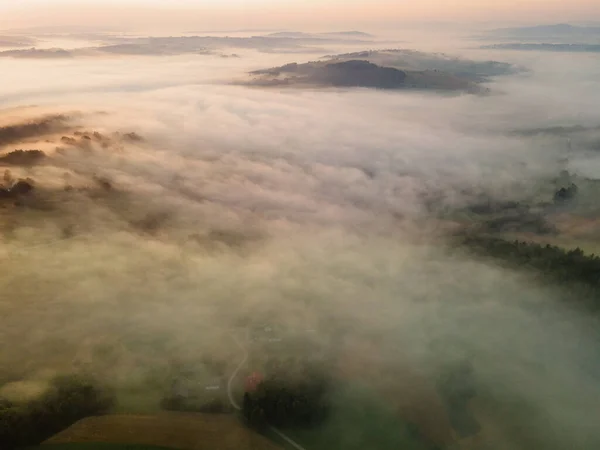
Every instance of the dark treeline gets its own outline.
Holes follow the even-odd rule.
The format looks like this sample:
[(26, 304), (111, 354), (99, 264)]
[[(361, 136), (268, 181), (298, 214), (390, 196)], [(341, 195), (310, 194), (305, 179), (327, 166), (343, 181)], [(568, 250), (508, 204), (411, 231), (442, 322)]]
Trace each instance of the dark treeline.
[(19, 449), (39, 444), (81, 419), (89, 416), (103, 414), (109, 411), (113, 405), (114, 399), (111, 393), (99, 387), (91, 380), (78, 377), (59, 377), (52, 382), (50, 388), (42, 397), (27, 404), (14, 404), (8, 401), (0, 399), (0, 449), (5, 450)]
[(485, 236), (469, 236), (464, 239), (463, 244), (471, 251), (479, 255), (499, 259), (511, 265), (531, 269), (548, 282), (555, 282), (563, 285), (568, 284), (570, 288), (575, 288), (582, 302), (596, 310), (600, 309), (600, 256), (586, 254), (579, 248), (568, 250), (554, 246), (520, 241), (509, 241), (497, 238)]
[(317, 425), (326, 418), (329, 411), (329, 394), (333, 384), (330, 379), (322, 373), (310, 371), (306, 373), (301, 377), (290, 377), (281, 372), (269, 376), (262, 381), (253, 392), (247, 392), (244, 397), (243, 410), (243, 415), (251, 426), (261, 429), (270, 424), (278, 427), (293, 426), (313, 426)]

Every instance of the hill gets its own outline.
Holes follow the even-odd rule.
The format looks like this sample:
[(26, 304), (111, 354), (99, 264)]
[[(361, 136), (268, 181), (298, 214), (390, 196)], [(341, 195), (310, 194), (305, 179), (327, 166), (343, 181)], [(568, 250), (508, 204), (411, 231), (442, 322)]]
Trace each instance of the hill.
[(145, 446), (165, 447), (184, 450), (276, 450), (280, 448), (266, 438), (248, 429), (233, 416), (184, 413), (162, 413), (155, 416), (131, 415), (113, 415), (87, 418), (78, 422), (71, 427), (48, 440), (42, 445), (41, 449), (50, 444), (89, 443), (125, 444)]
[(12, 50), (0, 51), (0, 57), (25, 58), (47, 59), (58, 58), (69, 58), (73, 56), (70, 51), (58, 48), (52, 49), (43, 49), (29, 48), (31, 49)]
[(350, 59), (359, 59), (368, 61), (375, 64), (394, 68), (406, 71), (436, 71), (477, 82), (485, 81), (491, 77), (514, 74), (524, 69), (508, 63), (488, 60), (474, 60), (452, 56), (444, 53), (430, 53), (407, 49), (389, 49), (387, 50), (372, 50), (328, 56), (327, 58), (332, 61), (342, 61)]
[(327, 85), (345, 87), (369, 87), (385, 89), (403, 88), (406, 77), (406, 73), (397, 69), (378, 66), (367, 61), (352, 60), (333, 63), (322, 63), (290, 64), (276, 68), (253, 72), (256, 75), (274, 76), (269, 81), (277, 83), (280, 75), (291, 75), (281, 80), (285, 84), (289, 83)]
[(278, 67), (251, 72), (253, 79), (246, 84), (257, 86), (289, 86), (308, 87), (312, 86), (327, 87), (357, 87), (383, 89), (425, 89), (449, 91), (461, 91), (473, 93), (479, 93), (483, 92), (478, 85), (470, 80), (434, 70), (416, 71), (406, 71), (391, 67), (380, 66), (369, 61), (356, 59), (340, 60), (313, 62), (303, 64), (293, 63)]

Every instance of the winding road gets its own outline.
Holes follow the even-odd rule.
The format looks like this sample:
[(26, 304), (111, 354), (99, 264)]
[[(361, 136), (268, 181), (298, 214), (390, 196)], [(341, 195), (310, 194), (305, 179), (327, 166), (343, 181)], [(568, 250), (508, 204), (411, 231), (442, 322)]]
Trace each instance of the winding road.
[[(234, 409), (241, 411), (241, 406), (237, 403), (232, 394), (232, 387), (234, 382), (240, 371), (246, 363), (249, 357), (248, 352), (244, 346), (240, 342), (236, 336), (232, 334), (233, 339), (238, 347), (240, 348), (244, 355), (243, 359), (238, 365), (229, 378), (227, 386), (227, 392), (229, 400)], [(307, 450), (275, 427), (269, 425), (268, 429), (274, 433), (292, 447), (297, 450)]]
[(235, 379), (244, 365), (245, 365), (248, 359), (248, 352), (244, 347), (239, 341), (235, 335), (232, 335), (233, 339), (238, 347), (244, 352), (244, 356), (242, 360), (231, 375), (228, 381), (227, 390), (228, 397), (231, 404), (234, 408), (239, 411), (243, 408), (237, 403), (232, 394), (232, 386)]

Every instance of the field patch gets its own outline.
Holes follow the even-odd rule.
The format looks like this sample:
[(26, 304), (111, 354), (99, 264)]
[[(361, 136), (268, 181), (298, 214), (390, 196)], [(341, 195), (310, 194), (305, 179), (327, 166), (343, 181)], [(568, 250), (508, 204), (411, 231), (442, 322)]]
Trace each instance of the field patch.
[[(264, 437), (246, 428), (232, 415), (216, 415), (181, 413), (162, 413), (154, 416), (136, 415), (113, 415), (87, 418), (79, 422), (45, 442), (44, 444), (61, 445), (74, 443), (83, 444), (95, 444), (99, 443), (129, 445), (163, 447), (182, 450), (275, 450), (280, 448)], [(59, 450), (70, 450), (66, 448)]]

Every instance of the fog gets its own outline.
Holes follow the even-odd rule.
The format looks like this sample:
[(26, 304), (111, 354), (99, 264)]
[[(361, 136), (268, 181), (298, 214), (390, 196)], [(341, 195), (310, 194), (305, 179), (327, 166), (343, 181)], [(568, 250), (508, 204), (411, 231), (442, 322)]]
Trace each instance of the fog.
[[(251, 71), (358, 49), (397, 48), (431, 49), (401, 35), (365, 44), (332, 39), (297, 53), (263, 51), (259, 48), (221, 47), (216, 54), (151, 56), (79, 55), (61, 60), (3, 58), (0, 76), (0, 143), (3, 151), (41, 149), (48, 155), (40, 165), (7, 167), (12, 179), (33, 179), (34, 193), (18, 202), (5, 202), (0, 210), (3, 269), (0, 273), (0, 378), (2, 395), (16, 399), (34, 395), (54, 373), (90, 372), (123, 392), (122, 409), (145, 413), (148, 399), (160, 396), (174, 361), (192, 362), (208, 357), (224, 362), (228, 375), (242, 358), (231, 335), (241, 335), (248, 324), (269, 323), (286, 330), (313, 330), (331, 365), (374, 366), (369, 382), (397, 392), (400, 415), (414, 419), (434, 441), (447, 443), (450, 432), (444, 414), (430, 401), (436, 378), (446, 365), (470, 359), (481, 394), (475, 407), (482, 421), (482, 436), (463, 447), (481, 449), (595, 449), (600, 440), (597, 424), (600, 403), (598, 321), (563, 302), (568, 293), (543, 285), (527, 274), (475, 257), (452, 244), (455, 235), (471, 227), (458, 213), (483, 198), (524, 201), (537, 197), (564, 168), (564, 156), (569, 154), (568, 169), (596, 179), (600, 116), (598, 102), (600, 63), (592, 56), (479, 50), (470, 41), (440, 40), (439, 49), (464, 58), (502, 61), (526, 67), (526, 72), (486, 80), (490, 95), (353, 88), (261, 88), (238, 85)], [(527, 130), (574, 126), (586, 129), (562, 135)], [(348, 377), (367, 378), (358, 368)]]

